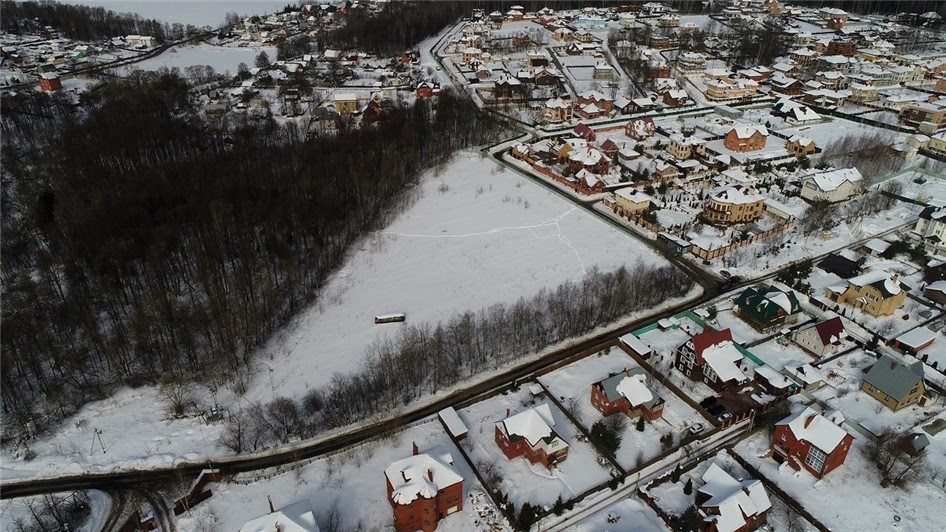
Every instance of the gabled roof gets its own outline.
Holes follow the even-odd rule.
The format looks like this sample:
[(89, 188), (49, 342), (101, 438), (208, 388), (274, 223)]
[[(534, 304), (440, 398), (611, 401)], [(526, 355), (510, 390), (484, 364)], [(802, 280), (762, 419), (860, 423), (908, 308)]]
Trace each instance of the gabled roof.
[(780, 309), (786, 315), (794, 315), (800, 311), (800, 306), (793, 290), (785, 292), (773, 286), (768, 286), (759, 291), (752, 287), (747, 287), (735, 301), (740, 311), (749, 313), (753, 318), (764, 323), (776, 319), (780, 314)]
[(283, 532), (318, 532), (319, 530), (309, 499), (303, 499), (273, 512), (255, 518), (247, 522), (240, 528), (238, 532), (269, 532), (275, 530)]
[(391, 496), (393, 501), (397, 504), (406, 505), (418, 498), (433, 498), (441, 489), (460, 483), (463, 479), (452, 467), (453, 459), (450, 454), (443, 454), (437, 457), (423, 453), (410, 456), (394, 462), (385, 470), (385, 474), (393, 489)]
[(523, 438), (533, 447), (543, 440), (547, 443), (553, 443), (556, 439), (566, 445), (552, 428), (555, 424), (549, 405), (544, 403), (535, 407), (527, 409), (498, 423), (503, 427), (506, 434), (512, 439), (516, 437)]
[(923, 380), (923, 363), (918, 361), (909, 366), (887, 355), (882, 355), (876, 363), (872, 365), (864, 376), (863, 380), (883, 393), (899, 401), (905, 397), (914, 387), (918, 383)]
[(710, 328), (706, 328), (701, 333), (694, 335), (691, 339), (698, 360), (702, 360), (703, 353), (708, 348), (726, 341), (732, 341), (731, 331), (729, 328), (719, 331), (714, 330)]
[(922, 210), (919, 216), (920, 218), (930, 220), (942, 220), (946, 223), (946, 207), (942, 207), (928, 206)]
[(641, 367), (635, 367), (608, 377), (598, 383), (603, 390), (609, 402), (613, 402), (623, 397), (627, 398), (633, 408), (643, 405), (648, 407), (652, 406), (660, 400), (647, 385), (647, 374)]
[(702, 477), (704, 484), (698, 491), (710, 497), (700, 508), (712, 507), (717, 508), (719, 513), (703, 513), (703, 521), (715, 522), (715, 529), (719, 532), (733, 532), (742, 528), (746, 525), (746, 518), (760, 515), (771, 508), (771, 503), (763, 486), (759, 480), (737, 480), (713, 462)]
[(857, 274), (860, 268), (860, 262), (852, 260), (839, 254), (834, 253), (828, 256), (816, 265), (821, 269), (827, 272), (835, 274), (843, 278), (849, 278)]
[(823, 345), (829, 345), (839, 343), (842, 335), (844, 334), (844, 328), (843, 323), (840, 317), (836, 316), (832, 318), (821, 322), (814, 326), (820, 338)]
[(776, 425), (786, 425), (798, 441), (806, 441), (827, 454), (832, 453), (848, 434), (844, 429), (810, 407), (806, 408), (779, 421)]
[(858, 286), (871, 286), (878, 290), (885, 299), (899, 294), (904, 290), (896, 277), (883, 270), (878, 270), (863, 274), (848, 280), (851, 285)]
[(812, 180), (817, 185), (819, 189), (826, 192), (836, 190), (845, 182), (849, 182), (853, 184), (863, 181), (863, 177), (857, 169), (853, 168), (839, 169), (814, 174), (805, 178), (806, 181)]

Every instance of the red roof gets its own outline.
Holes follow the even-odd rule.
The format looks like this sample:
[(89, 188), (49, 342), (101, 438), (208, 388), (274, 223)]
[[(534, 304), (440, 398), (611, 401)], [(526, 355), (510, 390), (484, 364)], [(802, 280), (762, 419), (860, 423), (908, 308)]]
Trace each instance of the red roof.
[(593, 131), (591, 129), (587, 124), (583, 123), (579, 123), (574, 129), (574, 132), (579, 135), (583, 136)]
[(602, 149), (606, 151), (612, 149), (612, 148), (617, 149), (617, 146), (612, 139), (608, 139), (603, 143), (601, 145)]
[(720, 331), (716, 331), (707, 327), (704, 331), (696, 335), (691, 338), (698, 363), (703, 364), (703, 352), (708, 348), (726, 341), (732, 341), (731, 330), (728, 328)]
[(822, 322), (815, 326), (823, 345), (829, 345), (839, 342), (844, 331), (844, 327), (840, 317), (836, 317)]

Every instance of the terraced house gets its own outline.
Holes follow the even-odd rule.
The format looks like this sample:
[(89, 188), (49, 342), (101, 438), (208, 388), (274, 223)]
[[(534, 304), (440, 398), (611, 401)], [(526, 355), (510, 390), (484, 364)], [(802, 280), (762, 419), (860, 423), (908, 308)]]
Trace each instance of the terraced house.
[(868, 371), (863, 378), (861, 386), (862, 390), (894, 411), (920, 402), (926, 390), (923, 374), (924, 370), (923, 363), (918, 361), (912, 364), (907, 365), (887, 355), (883, 355)]

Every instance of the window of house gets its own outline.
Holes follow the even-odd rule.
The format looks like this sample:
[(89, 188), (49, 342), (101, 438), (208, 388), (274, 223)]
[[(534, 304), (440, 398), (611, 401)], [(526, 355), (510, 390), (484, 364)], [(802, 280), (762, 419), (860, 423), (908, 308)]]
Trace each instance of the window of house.
[(805, 461), (806, 464), (814, 470), (820, 472), (822, 469), (827, 455), (817, 447), (811, 446)]
[(783, 441), (783, 442), (787, 440), (787, 436), (784, 432), (781, 436), (781, 441)]

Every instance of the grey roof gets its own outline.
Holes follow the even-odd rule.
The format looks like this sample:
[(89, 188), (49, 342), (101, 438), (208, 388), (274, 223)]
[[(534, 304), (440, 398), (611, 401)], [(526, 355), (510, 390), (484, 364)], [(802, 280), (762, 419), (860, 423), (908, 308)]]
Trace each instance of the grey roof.
[(924, 433), (918, 432), (910, 435), (908, 440), (914, 452), (919, 452), (926, 448), (930, 443), (929, 439)]
[(871, 367), (864, 377), (865, 381), (887, 395), (899, 401), (910, 392), (917, 383), (923, 380), (923, 365), (921, 361), (908, 366), (886, 355), (882, 355), (876, 363)]
[[(637, 375), (643, 375), (647, 377), (647, 372), (638, 366), (610, 376), (599, 382), (609, 402), (613, 402), (624, 396), (615, 389), (621, 381), (626, 377)], [(650, 401), (646, 402), (643, 406), (651, 408), (662, 400), (657, 394), (652, 393), (653, 397)]]

